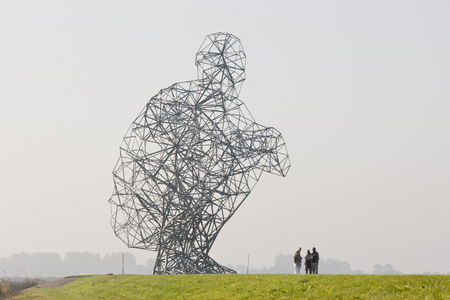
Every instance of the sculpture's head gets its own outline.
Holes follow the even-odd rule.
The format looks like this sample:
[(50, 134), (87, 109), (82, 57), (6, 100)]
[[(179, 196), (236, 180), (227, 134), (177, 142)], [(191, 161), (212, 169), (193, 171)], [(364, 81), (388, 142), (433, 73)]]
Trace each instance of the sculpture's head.
[(220, 33), (211, 34), (207, 36), (196, 55), (196, 64), (198, 72), (198, 78), (213, 83), (219, 83), (223, 85), (231, 87), (239, 92), (239, 87), (245, 79), (245, 66), (246, 56), (239, 39), (232, 34), (219, 32)]

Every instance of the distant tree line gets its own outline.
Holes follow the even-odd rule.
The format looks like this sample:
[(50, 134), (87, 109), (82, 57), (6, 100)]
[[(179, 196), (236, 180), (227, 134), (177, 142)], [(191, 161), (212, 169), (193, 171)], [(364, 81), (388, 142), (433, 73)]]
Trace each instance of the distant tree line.
[(379, 264), (377, 264), (373, 266), (373, 273), (382, 275), (385, 274), (401, 275), (403, 274), (401, 271), (397, 270), (394, 269), (392, 265), (388, 264), (386, 264), (383, 266)]
[[(7, 258), (0, 258), (0, 268), (2, 278), (4, 270), (7, 277), (60, 277), (72, 275), (87, 274), (105, 274), (109, 273), (118, 274), (122, 274), (122, 255), (124, 255), (124, 270), (125, 274), (145, 274), (152, 275), (155, 259), (148, 259), (145, 265), (137, 264), (134, 255), (128, 252), (122, 252), (107, 254), (102, 258), (100, 254), (96, 254), (85, 252), (68, 252), (63, 258), (57, 253), (29, 253), (14, 254)], [(274, 265), (269, 268), (258, 269), (250, 268), (249, 274), (294, 274), (293, 258), (291, 254), (280, 254), (275, 257), (274, 261)], [(329, 259), (321, 258), (319, 264), (319, 274), (364, 274), (364, 272), (357, 270), (352, 270), (348, 262), (329, 258)], [(390, 264), (375, 264), (373, 268), (372, 274), (403, 274), (401, 271), (397, 270)], [(247, 266), (241, 265), (225, 265), (228, 267), (235, 270), (240, 274), (247, 274)], [(432, 274), (428, 271), (422, 274)], [(302, 266), (302, 272), (304, 272), (304, 266)]]
[(86, 252), (68, 252), (62, 259), (59, 253), (37, 253), (27, 254), (29, 253), (14, 254), (7, 258), (0, 258), (0, 269), (2, 277), (5, 275), (8, 277), (49, 277), (53, 276), (60, 277), (71, 275), (88, 274), (105, 274), (109, 273), (118, 274), (122, 273), (122, 253), (124, 256), (124, 270), (125, 274), (152, 274), (155, 259), (148, 259), (145, 265), (137, 264), (134, 255), (128, 252), (122, 252), (107, 254), (102, 258), (99, 253), (95, 254)]

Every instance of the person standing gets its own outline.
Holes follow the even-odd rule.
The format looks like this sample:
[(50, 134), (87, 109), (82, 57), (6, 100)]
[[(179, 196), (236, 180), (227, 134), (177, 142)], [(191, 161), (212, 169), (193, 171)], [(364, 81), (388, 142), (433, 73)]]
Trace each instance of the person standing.
[(311, 274), (312, 268), (311, 260), (312, 258), (310, 250), (307, 250), (307, 255), (305, 257), (305, 274)]
[(294, 257), (295, 274), (300, 274), (302, 258), (300, 254), (301, 248), (301, 246), (298, 251), (295, 252)]
[(317, 252), (315, 247), (312, 248), (313, 251), (311, 255), (313, 257), (311, 258), (312, 272), (314, 274), (318, 274), (318, 270), (319, 258), (319, 253)]

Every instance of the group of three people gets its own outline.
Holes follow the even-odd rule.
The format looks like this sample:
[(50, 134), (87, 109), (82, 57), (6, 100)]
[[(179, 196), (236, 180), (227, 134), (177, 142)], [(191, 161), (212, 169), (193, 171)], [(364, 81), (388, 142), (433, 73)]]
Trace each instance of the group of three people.
[[(312, 254), (309, 249), (308, 251), (307, 249), (307, 254), (305, 257), (305, 263), (304, 261), (305, 269), (305, 274), (318, 274), (319, 253), (317, 252), (315, 247), (312, 248)], [(300, 253), (301, 251), (301, 247), (299, 247), (299, 248), (295, 253), (293, 257), (294, 257), (295, 274), (300, 274), (301, 267), (302, 263), (302, 258)]]

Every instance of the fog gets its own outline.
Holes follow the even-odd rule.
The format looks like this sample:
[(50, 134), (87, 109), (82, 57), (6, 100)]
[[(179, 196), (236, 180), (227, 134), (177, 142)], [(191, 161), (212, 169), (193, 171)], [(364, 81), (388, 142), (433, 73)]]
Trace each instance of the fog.
[(108, 201), (113, 189), (112, 171), (119, 156), (119, 146), (128, 128), (149, 99), (161, 89), (177, 82), (196, 79), (195, 54), (207, 34), (222, 31), (230, 32), (240, 38), (247, 56), (246, 77), (240, 96), (258, 123), (274, 127), (282, 133), (288, 149), (292, 166), (286, 178), (264, 174), (248, 198), (222, 230), (209, 255), (223, 265), (247, 265), (248, 254), (252, 269), (269, 268), (279, 253), (292, 255), (297, 248), (310, 249), (315, 246), (322, 257), (348, 262), (353, 270), (372, 273), (374, 265), (390, 266), (405, 273), (450, 272), (450, 241), (448, 237), (450, 202), (450, 34), (449, 1), (403, 1), (179, 1), (155, 3), (151, 1), (118, 2), (102, 1), (8, 1), (0, 1), (0, 133), (1, 138), (0, 197), (1, 258), (18, 253), (56, 252), (62, 257), (69, 252), (112, 253), (131, 252), (141, 266), (156, 256), (155, 252), (127, 248), (114, 234), (110, 225), (110, 209)]

